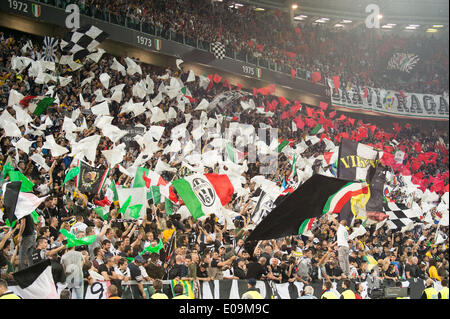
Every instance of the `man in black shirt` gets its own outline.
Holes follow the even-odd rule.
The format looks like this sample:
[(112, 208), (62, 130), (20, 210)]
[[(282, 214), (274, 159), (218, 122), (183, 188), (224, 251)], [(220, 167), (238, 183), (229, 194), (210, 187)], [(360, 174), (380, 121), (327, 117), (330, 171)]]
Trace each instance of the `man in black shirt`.
[(417, 258), (418, 257), (410, 256), (407, 261), (405, 269), (406, 278), (409, 279), (418, 277), (419, 269), (418, 265), (417, 264)]
[(208, 264), (203, 262), (199, 264), (197, 270), (197, 278), (209, 278), (207, 270), (208, 266)]
[(36, 244), (36, 237), (34, 227), (34, 223), (33, 219), (31, 215), (27, 215), (19, 220), (20, 224), (19, 233), (17, 238), (20, 245), (19, 250), (19, 271), (33, 264), (33, 254)]
[(261, 280), (265, 276), (267, 272), (265, 266), (266, 262), (266, 258), (264, 257), (260, 257), (257, 262), (252, 262), (248, 264), (247, 269), (247, 279), (254, 278), (257, 280)]
[(234, 270), (234, 276), (238, 277), (240, 279), (246, 279), (247, 277), (247, 269), (245, 259), (239, 259), (238, 258), (237, 263), (233, 270)]

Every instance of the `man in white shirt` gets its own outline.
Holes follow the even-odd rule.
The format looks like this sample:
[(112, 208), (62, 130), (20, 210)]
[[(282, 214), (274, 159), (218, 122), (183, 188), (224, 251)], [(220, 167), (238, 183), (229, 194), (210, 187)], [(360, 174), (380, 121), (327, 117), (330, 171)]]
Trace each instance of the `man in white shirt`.
[(338, 227), (337, 232), (337, 236), (338, 256), (339, 264), (345, 276), (348, 278), (350, 274), (349, 255), (349, 247), (348, 243), (349, 235), (346, 226), (346, 220), (341, 220)]
[(86, 228), (88, 227), (84, 222), (84, 218), (80, 215), (76, 217), (76, 223), (71, 227), (70, 232), (74, 234), (76, 234), (79, 232), (85, 232)]

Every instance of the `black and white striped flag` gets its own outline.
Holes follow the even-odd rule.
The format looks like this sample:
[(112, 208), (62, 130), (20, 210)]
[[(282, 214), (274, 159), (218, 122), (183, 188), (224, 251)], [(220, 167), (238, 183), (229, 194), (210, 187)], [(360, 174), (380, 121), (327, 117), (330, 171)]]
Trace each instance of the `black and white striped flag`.
[(272, 200), (268, 194), (266, 192), (262, 191), (259, 198), (255, 208), (251, 216), (252, 221), (257, 225), (260, 223), (275, 206), (274, 202)]
[(55, 62), (56, 57), (56, 53), (58, 41), (57, 39), (51, 37), (45, 36), (44, 39), (43, 44), (43, 48), (44, 52), (42, 56), (42, 58), (46, 61)]

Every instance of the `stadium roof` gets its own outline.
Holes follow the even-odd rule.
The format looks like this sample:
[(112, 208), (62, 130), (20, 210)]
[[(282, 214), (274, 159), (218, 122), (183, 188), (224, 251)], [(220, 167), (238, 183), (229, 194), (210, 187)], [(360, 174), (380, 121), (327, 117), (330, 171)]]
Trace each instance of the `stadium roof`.
[(297, 9), (294, 10), (294, 17), (295, 21), (304, 21), (301, 23), (320, 23), (334, 27), (338, 24), (346, 28), (350, 28), (365, 22), (366, 15), (365, 9), (368, 4), (377, 4), (380, 8), (380, 13), (382, 17), (380, 24), (386, 30), (411, 30), (426, 31), (429, 29), (448, 30), (449, 22), (449, 0), (243, 0), (231, 1), (227, 1), (239, 5), (250, 5), (256, 8), (271, 9), (277, 9), (287, 12), (293, 3), (297, 5)]

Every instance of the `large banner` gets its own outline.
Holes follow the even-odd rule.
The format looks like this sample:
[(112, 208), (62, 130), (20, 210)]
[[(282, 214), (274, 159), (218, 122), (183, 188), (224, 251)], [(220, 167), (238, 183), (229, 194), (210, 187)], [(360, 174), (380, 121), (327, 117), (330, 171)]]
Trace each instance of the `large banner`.
[(82, 161), (79, 162), (80, 172), (77, 177), (76, 184), (80, 192), (87, 195), (94, 195), (99, 194), (103, 186), (107, 176), (109, 172), (109, 169), (93, 167), (86, 163)]
[(330, 84), (332, 92), (331, 100), (334, 107), (342, 107), (369, 111), (377, 113), (388, 114), (407, 118), (422, 119), (428, 119), (449, 120), (449, 99), (448, 95), (433, 95), (429, 94), (405, 93), (392, 90), (353, 87), (348, 90), (345, 88), (334, 89)]

